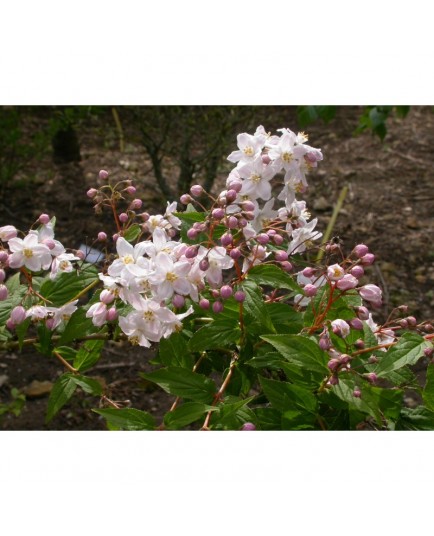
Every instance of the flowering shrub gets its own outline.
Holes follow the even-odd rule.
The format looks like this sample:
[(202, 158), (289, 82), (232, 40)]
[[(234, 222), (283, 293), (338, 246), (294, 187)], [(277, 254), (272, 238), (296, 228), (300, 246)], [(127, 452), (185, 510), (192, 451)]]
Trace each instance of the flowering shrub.
[[(0, 345), (5, 349), (32, 343), (42, 355), (57, 358), (66, 369), (51, 391), (47, 413), (48, 422), (79, 388), (101, 399), (101, 405), (93, 410), (106, 418), (109, 429), (180, 429), (190, 425), (203, 430), (420, 429), (434, 429), (434, 366), (429, 363), (425, 387), (421, 388), (409, 366), (433, 355), (433, 326), (406, 315), (406, 306), (396, 308), (384, 324), (376, 324), (372, 312), (383, 303), (380, 287), (360, 281), (376, 259), (365, 244), (357, 244), (347, 256), (338, 243), (320, 244), (316, 223), (298, 196), (308, 189), (306, 174), (324, 158), (320, 150), (307, 145), (307, 135), (284, 128), (271, 136), (260, 125), (254, 134), (238, 134), (238, 148), (227, 157), (235, 166), (226, 180), (226, 188), (215, 197), (196, 184), (179, 199), (186, 211), (178, 211), (178, 202), (168, 203), (164, 214), (152, 215), (141, 211), (142, 203), (129, 179), (112, 184), (108, 172), (101, 169), (97, 185), (86, 192), (97, 212), (112, 210), (117, 230), (111, 241), (103, 230), (94, 242), (106, 251), (102, 263), (92, 263), (87, 252), (66, 249), (54, 236), (55, 219), (43, 213), (26, 235), (10, 225), (0, 226)], [(142, 376), (176, 398), (161, 424), (151, 414), (117, 404), (108, 398), (99, 382), (85, 374), (100, 360), (105, 341), (114, 340), (150, 348), (158, 342), (157, 369)], [(414, 409), (404, 407), (403, 399), (409, 389), (420, 394), (424, 403)], [(312, 261), (319, 249), (323, 251), (320, 264)]]

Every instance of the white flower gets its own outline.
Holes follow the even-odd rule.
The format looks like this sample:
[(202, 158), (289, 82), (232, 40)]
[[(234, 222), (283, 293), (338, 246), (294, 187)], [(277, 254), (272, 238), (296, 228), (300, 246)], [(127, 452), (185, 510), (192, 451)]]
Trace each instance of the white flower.
[(45, 245), (38, 242), (38, 233), (34, 231), (31, 231), (24, 239), (17, 238), (17, 237), (9, 239), (9, 248), (12, 253), (9, 258), (9, 266), (12, 268), (19, 268), (23, 266), (36, 273), (42, 269), (47, 269), (51, 266), (52, 257), (49, 248)]
[(239, 174), (242, 179), (244, 179), (240, 195), (249, 195), (252, 199), (260, 198), (267, 201), (271, 195), (271, 187), (270, 182), (276, 173), (275, 168), (271, 165), (265, 165), (262, 161), (261, 155), (254, 160), (243, 165), (239, 169)]
[(171, 203), (167, 201), (167, 207), (164, 216), (167, 219), (171, 226), (177, 230), (179, 230), (181, 225), (181, 220), (173, 214), (173, 213), (177, 211), (177, 202), (175, 201)]
[(260, 133), (253, 136), (246, 133), (242, 133), (237, 136), (237, 142), (239, 150), (232, 152), (227, 158), (229, 161), (234, 163), (239, 162), (242, 164), (253, 160), (259, 156), (265, 144), (266, 136)]
[(149, 280), (152, 285), (157, 285), (157, 297), (162, 300), (171, 298), (174, 292), (183, 295), (188, 295), (192, 289), (191, 283), (186, 279), (191, 268), (191, 263), (183, 261), (174, 262), (167, 253), (159, 252), (155, 259), (155, 273), (149, 276)]
[(262, 208), (255, 211), (255, 219), (251, 223), (253, 228), (258, 232), (263, 229), (266, 229), (270, 223), (272, 221), (276, 218), (277, 214), (277, 210), (273, 210), (273, 206), (276, 199), (272, 198), (266, 202)]
[(59, 326), (63, 322), (67, 322), (75, 311), (77, 310), (78, 299), (57, 308), (51, 307), (47, 307), (47, 310), (53, 315), (52, 317), (50, 329), (54, 329)]
[(0, 227), (0, 240), (3, 241), (8, 241), (13, 238), (17, 237), (18, 232), (16, 228), (14, 226), (10, 225), (5, 225), (7, 226)]
[(289, 245), (288, 250), (288, 254), (291, 255), (304, 252), (311, 241), (319, 239), (323, 234), (319, 232), (314, 230), (317, 223), (317, 218), (315, 218), (305, 226), (298, 229), (293, 230), (292, 235), (292, 240)]
[(55, 279), (59, 272), (72, 272), (73, 268), (71, 261), (80, 260), (79, 257), (75, 256), (70, 253), (63, 253), (53, 259), (51, 267), (50, 279)]
[(146, 247), (144, 242), (139, 243), (134, 247), (122, 237), (119, 237), (116, 243), (116, 247), (119, 258), (114, 261), (108, 269), (108, 274), (113, 277), (120, 276), (123, 274), (124, 270), (129, 270), (133, 267), (131, 265), (140, 264), (140, 259), (143, 259), (143, 254), (145, 251)]
[(96, 326), (100, 327), (106, 323), (107, 311), (107, 305), (102, 302), (97, 302), (90, 307), (86, 313), (86, 318), (92, 318), (92, 323)]
[(223, 279), (222, 272), (223, 269), (228, 269), (233, 267), (234, 263), (233, 259), (227, 255), (226, 247), (217, 246), (207, 251), (205, 248), (201, 249), (199, 254), (201, 258), (208, 258), (209, 266), (205, 272), (206, 278), (210, 285), (216, 287), (221, 285)]

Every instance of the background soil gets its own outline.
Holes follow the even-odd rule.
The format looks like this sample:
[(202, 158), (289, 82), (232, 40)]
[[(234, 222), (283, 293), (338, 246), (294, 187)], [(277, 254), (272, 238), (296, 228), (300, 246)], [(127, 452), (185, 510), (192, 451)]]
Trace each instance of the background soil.
[[(395, 307), (404, 303), (410, 306), (410, 313), (422, 320), (433, 319), (434, 293), (434, 173), (432, 165), (434, 134), (434, 114), (431, 107), (413, 106), (405, 119), (388, 120), (388, 133), (383, 143), (369, 132), (353, 137), (361, 110), (356, 106), (338, 108), (336, 117), (327, 124), (317, 123), (307, 128), (310, 144), (323, 150), (324, 160), (308, 180), (310, 188), (306, 197), (312, 216), (319, 218), (318, 229), (324, 230), (331, 216), (334, 204), (342, 188), (348, 184), (348, 194), (334, 229), (348, 252), (359, 242), (366, 243), (378, 259), (369, 273), (369, 281), (382, 286), (385, 304), (375, 320), (380, 321)], [(86, 189), (95, 185), (99, 168), (109, 169), (112, 177), (133, 179), (146, 208), (155, 213), (160, 212), (165, 205), (152, 174), (150, 162), (141, 144), (124, 124), (125, 150), (121, 154), (113, 120), (110, 113), (96, 118), (86, 130), (79, 132), (82, 160), (78, 163), (55, 165), (49, 155), (36, 163), (30, 172), (31, 182), (20, 177), (4, 191), (0, 203), (1, 225), (12, 224), (25, 231), (42, 211), (57, 216), (56, 237), (68, 247), (78, 247), (84, 242), (91, 243), (100, 230), (110, 230), (110, 219), (93, 215), (92, 204), (85, 194)], [(27, 394), (26, 405), (18, 417), (8, 413), (0, 418), (0, 428), (6, 430), (104, 430), (105, 422), (90, 410), (98, 405), (100, 400), (87, 396), (76, 395), (47, 426), (44, 422), (49, 387), (63, 371), (60, 364), (25, 348), (22, 352), (0, 353), (0, 403), (10, 402), (10, 390), (12, 386)], [(89, 374), (97, 377), (106, 386), (107, 396), (125, 405), (147, 410), (160, 419), (174, 399), (141, 380), (137, 373), (151, 369), (149, 361), (154, 351), (110, 343), (99, 363)], [(272, 131), (284, 126), (296, 130), (297, 124), (294, 107), (257, 107), (257, 123)], [(226, 164), (217, 178), (215, 188), (223, 183), (230, 167)], [(168, 175), (174, 178), (177, 170), (169, 166)], [(28, 121), (40, 121), (36, 115)]]

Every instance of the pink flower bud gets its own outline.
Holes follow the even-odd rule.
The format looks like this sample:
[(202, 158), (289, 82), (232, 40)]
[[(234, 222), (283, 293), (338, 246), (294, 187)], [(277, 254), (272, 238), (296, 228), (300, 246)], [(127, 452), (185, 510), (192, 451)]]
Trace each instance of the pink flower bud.
[(182, 194), (180, 198), (180, 202), (185, 205), (188, 205), (192, 200), (191, 196), (188, 194)]
[(8, 259), (8, 253), (6, 251), (2, 250), (1, 252), (0, 250), (0, 261), (1, 263), (5, 263)]
[(351, 360), (351, 357), (347, 354), (341, 354), (339, 358), (340, 363), (345, 365), (346, 364)]
[(275, 260), (279, 262), (286, 261), (288, 258), (288, 254), (286, 251), (280, 250), (279, 251), (275, 251), (274, 254)]
[(253, 211), (246, 211), (248, 212), (244, 212), (244, 218), (248, 221), (253, 221), (255, 219), (255, 215)]
[(304, 277), (311, 278), (315, 273), (315, 269), (311, 267), (307, 267), (303, 269), (302, 274)]
[(369, 248), (366, 245), (362, 244), (357, 244), (353, 251), (358, 258), (361, 258), (369, 252)]
[(268, 231), (267, 229), (267, 234), (271, 237), (275, 235), (276, 233), (277, 232), (273, 229), (269, 229)]
[(101, 292), (100, 297), (101, 298), (99, 298), (101, 302), (107, 305), (113, 302), (115, 298), (115, 296), (113, 292), (107, 289), (103, 289)]
[(410, 316), (406, 317), (406, 319), (407, 322), (410, 327), (415, 327), (417, 325), (417, 321), (415, 317), (413, 316)]
[(375, 255), (371, 254), (373, 253), (368, 253), (361, 258), (361, 263), (364, 265), (371, 265), (374, 263), (375, 259)]
[(366, 378), (369, 382), (374, 383), (377, 381), (377, 375), (374, 373), (372, 372), (365, 375)]
[(220, 294), (223, 299), (227, 299), (231, 297), (233, 292), (231, 287), (228, 285), (223, 285), (220, 290)]
[(94, 188), (90, 188), (87, 192), (87, 196), (92, 199), (93, 198), (97, 195), (98, 191)]
[(370, 364), (374, 364), (378, 363), (379, 359), (374, 355), (371, 355), (368, 359), (368, 363)]
[(225, 213), (224, 209), (220, 208), (217, 208), (212, 210), (212, 217), (217, 220), (221, 220), (225, 215)]
[(212, 297), (216, 299), (218, 299), (220, 296), (220, 291), (217, 289), (212, 289), (211, 292)]
[(288, 261), (284, 261), (280, 263), (281, 267), (285, 272), (290, 273), (293, 269), (293, 265)]
[(80, 260), (84, 260), (86, 256), (84, 252), (81, 250), (77, 250), (76, 249), (75, 254)]
[(247, 422), (243, 424), (241, 428), (242, 431), (254, 431), (256, 430), (256, 426), (252, 423), (251, 422)]
[(234, 190), (238, 193), (241, 191), (242, 187), (242, 182), (240, 181), (232, 181), (227, 185), (229, 190)]
[(235, 260), (239, 259), (241, 255), (241, 251), (237, 248), (233, 248), (230, 252), (229, 254), (231, 258)]
[(233, 238), (231, 234), (229, 233), (225, 233), (221, 236), (220, 240), (221, 244), (225, 247), (231, 245), (233, 242)]
[(102, 242), (107, 240), (107, 235), (106, 233), (101, 231), (102, 232), (99, 232), (97, 236), (98, 240)]
[(333, 386), (339, 384), (339, 380), (338, 376), (334, 374), (329, 379), (328, 384)]
[(223, 304), (219, 301), (215, 301), (212, 306), (212, 309), (215, 314), (218, 314), (222, 312), (224, 308)]
[(277, 234), (273, 236), (272, 235), (272, 240), (275, 245), (279, 246), (283, 244), (284, 240), (284, 239), (281, 235)]
[(3, 283), (6, 277), (6, 274), (4, 270), (2, 269), (0, 269), (0, 283)]
[(227, 227), (230, 229), (234, 229), (238, 227), (238, 219), (234, 216), (230, 216), (227, 220)]
[(10, 331), (14, 331), (16, 327), (16, 326), (10, 317), (6, 322), (6, 326)]
[(10, 318), (12, 322), (16, 325), (18, 325), (22, 323), (26, 318), (26, 310), (21, 305), (14, 307), (14, 308), (11, 312), (11, 316)]
[(203, 271), (204, 271), (208, 270), (209, 266), (209, 262), (207, 258), (203, 258), (199, 263), (199, 269)]
[(208, 299), (202, 298), (201, 300), (200, 298), (199, 305), (200, 307), (205, 310), (208, 310), (210, 306), (210, 303)]
[(316, 295), (318, 291), (318, 289), (315, 285), (311, 284), (306, 284), (303, 289), (305, 296), (310, 297), (312, 297)]
[(364, 349), (365, 347), (365, 341), (364, 343), (363, 339), (357, 339), (354, 344), (354, 346), (358, 349)]
[(364, 274), (364, 270), (362, 266), (358, 265), (357, 265), (350, 269), (350, 274), (355, 277), (358, 278), (362, 277)]
[(119, 238), (119, 234), (117, 233), (116, 233), (112, 235), (112, 238), (113, 242), (116, 242), (118, 239)]
[(231, 190), (229, 189), (226, 193), (226, 200), (229, 204), (235, 201), (236, 197), (237, 197), (237, 193), (235, 190)]
[(363, 286), (359, 289), (359, 293), (362, 298), (366, 301), (373, 303), (381, 304), (382, 297), (382, 293), (381, 289), (377, 286), (373, 284), (368, 284)]
[(184, 254), (187, 259), (191, 259), (196, 257), (198, 252), (198, 246), (189, 246), (185, 251), (185, 253)]
[(234, 299), (238, 302), (244, 302), (246, 298), (246, 296), (244, 292), (240, 290), (239, 290), (234, 293)]
[(243, 210), (251, 212), (254, 211), (255, 207), (254, 203), (252, 201), (246, 200), (241, 205)]
[(355, 288), (358, 284), (358, 281), (353, 275), (349, 274), (345, 274), (341, 279), (337, 281), (336, 286), (340, 290), (344, 291)]
[(266, 245), (270, 240), (270, 236), (264, 233), (261, 233), (256, 236), (256, 240), (262, 245)]
[(203, 188), (201, 185), (197, 184), (190, 187), (190, 193), (194, 196), (200, 196), (203, 192)]
[(354, 318), (349, 321), (349, 325), (352, 326), (350, 327), (356, 330), (361, 330), (363, 329), (363, 325), (362, 321), (358, 318)]
[(3, 284), (0, 284), (0, 301), (3, 301), (7, 299), (8, 295), (8, 291), (7, 287)]
[(238, 225), (241, 229), (242, 228), (246, 227), (248, 223), (246, 219), (244, 218), (240, 218), (238, 222)]
[(369, 314), (370, 314), (367, 308), (363, 306), (359, 306), (361, 307), (356, 307), (355, 310), (357, 315), (360, 320), (368, 320), (369, 318)]
[(334, 372), (338, 369), (341, 364), (339, 359), (335, 358), (333, 358), (329, 360), (327, 365), (329, 369), (333, 372)]
[(355, 389), (353, 392), (353, 396), (356, 398), (361, 398), (361, 391), (359, 389)]
[(126, 223), (128, 221), (129, 217), (127, 213), (123, 213), (119, 214), (119, 221), (123, 223)]
[(108, 308), (106, 316), (106, 320), (110, 322), (115, 321), (118, 317), (118, 312), (115, 307), (113, 307), (109, 309)]
[(330, 349), (331, 347), (331, 343), (330, 338), (326, 335), (322, 336), (321, 336), (318, 343), (321, 350), (326, 351)]
[(137, 210), (141, 208), (143, 204), (143, 202), (141, 199), (137, 198), (136, 198), (132, 200), (129, 206), (129, 210)]
[(18, 232), (16, 228), (14, 226), (10, 225), (5, 225), (7, 226), (0, 227), (0, 240), (3, 241), (7, 241), (11, 239), (17, 237)]
[(108, 178), (109, 174), (106, 170), (100, 170), (99, 173), (99, 178), (102, 180), (106, 180)]
[(142, 220), (143, 221), (145, 222), (149, 220), (150, 216), (150, 214), (146, 212), (142, 212), (144, 213), (139, 214), (139, 216)]
[(48, 215), (44, 213), (40, 215), (38, 219), (41, 224), (45, 225), (49, 223), (50, 219), (49, 215)]
[(136, 188), (133, 186), (131, 185), (127, 187), (126, 186), (125, 190), (128, 194), (133, 195), (136, 193)]
[(196, 229), (190, 228), (187, 232), (187, 237), (191, 240), (195, 240), (197, 237), (199, 233), (198, 232)]
[(262, 158), (262, 162), (266, 165), (270, 163), (271, 161), (271, 160), (268, 154), (264, 154), (260, 157)]
[(174, 307), (179, 308), (180, 308), (184, 307), (185, 303), (185, 299), (182, 295), (176, 294), (175, 294), (172, 299), (172, 303)]
[(46, 325), (47, 329), (52, 330), (55, 328), (55, 322), (56, 324), (55, 318), (47, 318), (45, 321), (45, 327)]

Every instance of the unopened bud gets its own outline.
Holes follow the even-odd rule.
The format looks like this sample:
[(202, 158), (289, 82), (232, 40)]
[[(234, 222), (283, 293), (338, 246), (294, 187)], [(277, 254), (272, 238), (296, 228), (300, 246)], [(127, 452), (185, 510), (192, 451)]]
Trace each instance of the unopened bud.
[(361, 263), (364, 265), (371, 265), (374, 263), (375, 259), (375, 255), (371, 253), (368, 253), (361, 258)]
[(187, 232), (187, 237), (191, 240), (195, 240), (197, 237), (199, 233), (196, 229), (190, 228)]
[(258, 242), (262, 245), (266, 245), (270, 240), (270, 236), (265, 233), (262, 233), (256, 236), (257, 243)]
[(353, 392), (353, 396), (356, 398), (361, 398), (361, 391), (359, 389), (355, 389)]
[(369, 311), (366, 307), (362, 306), (358, 307), (356, 307), (355, 310), (357, 315), (360, 320), (368, 320), (370, 315)]
[(286, 272), (290, 273), (293, 269), (293, 265), (288, 261), (284, 261), (280, 263), (281, 268)]
[(108, 309), (106, 316), (106, 320), (110, 322), (115, 321), (118, 317), (118, 312), (115, 307), (111, 307), (113, 308)]
[(282, 245), (284, 241), (284, 239), (281, 235), (277, 234), (272, 237), (272, 239), (273, 243), (278, 246)]
[(201, 300), (200, 298), (199, 305), (200, 307), (205, 310), (208, 310), (210, 306), (210, 301), (208, 299), (202, 298)]
[(176, 294), (175, 294), (172, 299), (172, 303), (174, 307), (179, 308), (180, 308), (184, 307), (185, 303), (185, 299), (182, 295)]
[(231, 287), (228, 285), (223, 285), (220, 290), (220, 294), (223, 299), (227, 299), (231, 297), (233, 292)]
[(189, 246), (185, 251), (185, 253), (184, 254), (187, 259), (191, 259), (196, 257), (198, 252), (198, 246)]
[(279, 262), (286, 261), (288, 258), (288, 254), (286, 251), (280, 250), (279, 251), (275, 251), (274, 254), (275, 260)]
[(215, 301), (212, 306), (212, 309), (215, 314), (218, 314), (222, 312), (224, 308), (223, 304), (219, 301)]
[(3, 301), (7, 299), (8, 295), (8, 291), (7, 287), (3, 284), (0, 284), (0, 301)]
[(233, 242), (233, 238), (231, 234), (229, 233), (225, 233), (221, 236), (220, 240), (221, 244), (225, 247), (231, 245)]
[(123, 213), (119, 214), (119, 221), (123, 223), (126, 223), (128, 221), (129, 217), (127, 213)]
[(310, 267), (307, 267), (303, 269), (302, 274), (304, 277), (311, 278), (315, 273), (315, 272), (314, 268)]
[(2, 269), (0, 269), (0, 283), (3, 283), (6, 277), (6, 274), (4, 270)]
[(106, 233), (101, 231), (102, 232), (99, 232), (97, 236), (98, 240), (102, 242), (107, 240), (107, 235)]
[(340, 363), (339, 359), (334, 358), (329, 360), (327, 365), (329, 369), (333, 372), (335, 372), (339, 367), (341, 363)]
[(180, 202), (185, 205), (188, 205), (192, 200), (191, 196), (188, 194), (182, 194), (180, 198)]
[(333, 386), (339, 384), (339, 380), (338, 376), (334, 374), (329, 379), (328, 383)]
[(49, 223), (50, 219), (49, 215), (48, 215), (44, 213), (40, 215), (38, 219), (41, 224), (45, 225)]
[(409, 316), (404, 320), (407, 320), (408, 325), (411, 327), (415, 327), (417, 325), (417, 321), (415, 317), (413, 316)]
[(0, 261), (1, 263), (5, 263), (8, 259), (8, 253), (6, 251), (2, 250), (1, 252), (0, 250)]
[(231, 258), (235, 260), (241, 257), (241, 251), (237, 248), (233, 248), (230, 252), (229, 254)]
[(358, 258), (361, 258), (366, 255), (369, 251), (369, 247), (363, 244), (357, 244), (353, 251)]
[(88, 197), (92, 199), (97, 195), (98, 191), (94, 188), (90, 188), (86, 193)]
[(350, 271), (351, 275), (357, 278), (359, 278), (363, 276), (364, 274), (364, 270), (362, 266), (358, 265), (354, 266), (353, 266)]
[(241, 428), (242, 431), (252, 431), (256, 430), (256, 426), (254, 424), (250, 422), (247, 422), (243, 424)]
[(99, 298), (102, 303), (106, 304), (106, 305), (111, 303), (114, 301), (115, 297), (114, 293), (107, 289), (105, 289), (101, 291), (100, 298)]
[(220, 208), (217, 208), (212, 210), (212, 217), (217, 220), (221, 220), (225, 215), (225, 213), (224, 209)]
[(371, 372), (372, 373), (367, 373), (365, 376), (368, 381), (372, 383), (375, 383), (377, 380), (377, 375), (375, 373)]
[(318, 288), (314, 285), (310, 284), (306, 284), (303, 289), (304, 293), (307, 297), (312, 297), (316, 295), (318, 291)]
[(22, 323), (26, 318), (26, 310), (21, 305), (14, 307), (13, 311), (12, 309), (10, 320), (16, 325), (18, 325)]
[(230, 229), (234, 229), (238, 227), (238, 220), (236, 217), (232, 216), (230, 216), (227, 221), (227, 227)]
[(80, 260), (84, 260), (86, 256), (85, 252), (84, 252), (81, 250), (77, 250), (76, 249), (75, 254)]
[(129, 210), (137, 210), (141, 208), (143, 204), (143, 202), (141, 199), (137, 198), (133, 199), (129, 206)]
[(199, 263), (199, 269), (203, 271), (204, 271), (208, 270), (209, 266), (209, 262), (207, 258), (203, 258)]
[(234, 190), (238, 193), (241, 191), (242, 187), (242, 182), (240, 181), (232, 181), (227, 185), (229, 190)]
[(109, 174), (106, 170), (100, 170), (99, 173), (99, 178), (102, 180), (106, 180), (108, 178)]
[(226, 200), (229, 204), (236, 200), (237, 195), (237, 192), (234, 190), (228, 190), (226, 193)]
[(234, 293), (234, 299), (238, 302), (244, 302), (246, 298), (246, 296), (244, 292), (240, 290), (239, 290)]
[(361, 330), (363, 329), (363, 325), (362, 321), (358, 318), (354, 318), (349, 321), (349, 325), (352, 326), (350, 327), (356, 330)]
[(136, 193), (136, 188), (133, 186), (131, 185), (127, 187), (126, 186), (125, 190), (128, 194), (133, 195)]
[(243, 211), (247, 211), (251, 212), (254, 211), (255, 207), (254, 203), (252, 201), (246, 200), (241, 205)]
[(432, 346), (424, 349), (424, 355), (429, 358), (431, 358), (434, 354), (434, 346)]

